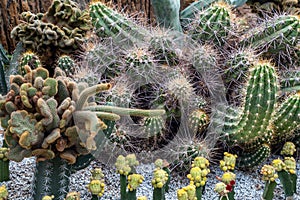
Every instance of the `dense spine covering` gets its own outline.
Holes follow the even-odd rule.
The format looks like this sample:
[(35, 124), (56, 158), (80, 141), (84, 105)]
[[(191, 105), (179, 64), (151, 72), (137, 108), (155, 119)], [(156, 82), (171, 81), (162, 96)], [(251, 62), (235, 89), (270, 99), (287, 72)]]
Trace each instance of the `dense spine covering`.
[(26, 73), (25, 68), (23, 68), (27, 65), (29, 65), (31, 69), (35, 69), (39, 67), (41, 67), (41, 62), (38, 57), (37, 55), (30, 51), (28, 51), (23, 54), (22, 55), (20, 59), (19, 66), (19, 70), (18, 70), (21, 75), (25, 75)]
[(96, 30), (97, 35), (100, 37), (116, 37), (125, 38), (134, 43), (140, 40), (144, 40), (149, 33), (143, 28), (125, 17), (112, 9), (108, 7), (103, 3), (99, 2), (95, 2), (90, 4), (90, 15), (92, 19), (92, 22)]
[(300, 89), (300, 72), (295, 70), (296, 71), (291, 71), (283, 72), (281, 76), (280, 83), (281, 91), (285, 92), (294, 91), (299, 91)]
[(215, 44), (221, 45), (223, 44), (225, 39), (228, 35), (231, 24), (231, 9), (229, 5), (227, 3), (223, 2), (219, 2), (212, 5), (208, 8), (204, 10), (204, 11), (197, 14), (197, 18), (191, 24), (189, 30), (189, 35), (191, 35), (193, 39), (194, 39), (203, 43), (207, 41), (214, 41)]
[(70, 56), (66, 55), (63, 55), (59, 57), (57, 62), (57, 66), (63, 70), (65, 72), (67, 76), (73, 75), (74, 74), (75, 66), (75, 62)]
[(299, 41), (299, 35), (300, 21), (298, 16), (290, 15), (281, 15), (267, 22), (262, 24), (254, 30), (250, 30), (250, 33), (246, 34), (242, 42), (245, 46), (249, 46), (255, 49), (263, 50), (270, 54), (275, 54), (288, 49), (293, 48), (297, 45), (297, 41)]

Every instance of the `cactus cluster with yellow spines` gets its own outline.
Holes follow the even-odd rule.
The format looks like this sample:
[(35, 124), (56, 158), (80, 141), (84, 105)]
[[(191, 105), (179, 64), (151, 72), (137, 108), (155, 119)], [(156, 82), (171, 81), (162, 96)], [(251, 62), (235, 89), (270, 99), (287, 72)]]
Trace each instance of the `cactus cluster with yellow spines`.
[(99, 197), (103, 196), (105, 190), (104, 175), (102, 172), (103, 171), (99, 168), (95, 168), (95, 169), (91, 171), (92, 177), (91, 175), (90, 182), (87, 186), (88, 190), (92, 193), (93, 196)]
[(169, 175), (168, 174), (165, 170), (158, 168), (157, 167), (154, 171), (154, 175), (152, 176), (154, 176), (152, 180), (152, 184), (154, 188), (161, 188), (167, 183)]
[(178, 200), (197, 200), (196, 193), (196, 186), (191, 184), (178, 190), (177, 191), (177, 196)]
[(7, 200), (8, 198), (8, 191), (5, 185), (1, 185), (3, 186), (0, 186), (0, 200)]
[(225, 172), (226, 171), (233, 171), (235, 167), (237, 155), (231, 154), (227, 152), (224, 152), (224, 156), (223, 160), (220, 161), (220, 166), (221, 170)]
[(277, 175), (275, 168), (271, 165), (264, 165), (261, 170), (260, 173), (264, 176), (261, 178), (265, 181), (270, 181), (274, 182), (278, 177), (278, 173)]

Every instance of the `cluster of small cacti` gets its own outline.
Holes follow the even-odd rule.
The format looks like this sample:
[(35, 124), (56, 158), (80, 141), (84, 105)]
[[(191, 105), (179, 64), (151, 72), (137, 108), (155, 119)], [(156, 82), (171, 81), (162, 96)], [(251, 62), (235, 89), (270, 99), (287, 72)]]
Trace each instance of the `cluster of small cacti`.
[(296, 150), (295, 145), (291, 142), (286, 142), (283, 147), (282, 152), (281, 150), (281, 155), (285, 156), (283, 162), (280, 158), (273, 160), (271, 165), (264, 165), (261, 170), (261, 174), (264, 176), (262, 178), (265, 182), (266, 180), (264, 192), (262, 198), (266, 200), (272, 200), (274, 196), (274, 190), (277, 184), (276, 179), (279, 178), (281, 184), (282, 184), (286, 198), (287, 199), (293, 199), (294, 194), (296, 193), (297, 183), (296, 166), (296, 162), (294, 158), (292, 157), (294, 154)]
[(207, 179), (207, 177), (206, 177), (210, 171), (208, 168), (209, 164), (209, 162), (206, 158), (202, 157), (196, 157), (193, 161), (190, 171), (187, 177), (190, 181), (189, 185), (178, 190), (177, 191), (177, 196), (179, 200), (201, 200), (203, 194)]
[(226, 200), (224, 199), (234, 200), (234, 188), (236, 181), (236, 176), (233, 172), (236, 164), (236, 160), (237, 156), (229, 153), (228, 152), (224, 152), (224, 156), (223, 160), (220, 161), (220, 167), (223, 172), (224, 170), (224, 172), (221, 178), (219, 177), (216, 178), (220, 181), (220, 182), (215, 185), (215, 190), (220, 196), (220, 200)]
[(139, 165), (139, 163), (136, 158), (135, 154), (130, 154), (125, 157), (121, 155), (119, 156), (118, 157), (115, 164), (117, 171), (120, 175), (120, 191), (121, 199), (124, 200), (129, 199), (127, 200), (136, 199), (136, 191), (139, 185), (143, 182), (144, 178), (142, 175), (138, 174), (135, 173), (135, 166)]

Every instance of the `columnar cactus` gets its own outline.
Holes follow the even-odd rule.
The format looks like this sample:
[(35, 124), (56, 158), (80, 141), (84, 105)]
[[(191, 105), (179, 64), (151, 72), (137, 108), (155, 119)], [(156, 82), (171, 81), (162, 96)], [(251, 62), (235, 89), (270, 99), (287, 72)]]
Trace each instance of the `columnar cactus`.
[(151, 0), (151, 3), (153, 7), (156, 18), (157, 21), (159, 26), (170, 29), (176, 31), (182, 31), (182, 29), (179, 18), (180, 2), (180, 0), (162, 0), (164, 1), (158, 0)]
[(209, 164), (209, 162), (206, 158), (202, 157), (196, 157), (193, 162), (192, 167), (190, 170), (190, 172), (187, 176), (187, 177), (190, 181), (190, 185), (195, 185), (196, 189), (196, 197), (201, 200), (203, 192), (204, 192), (204, 188), (206, 184), (207, 178), (207, 176), (210, 171), (208, 168)]
[(167, 185), (169, 178), (169, 174), (164, 170), (160, 168), (156, 168), (154, 171), (154, 173), (152, 181), (152, 186), (154, 187), (153, 194), (153, 200), (165, 200), (166, 185)]

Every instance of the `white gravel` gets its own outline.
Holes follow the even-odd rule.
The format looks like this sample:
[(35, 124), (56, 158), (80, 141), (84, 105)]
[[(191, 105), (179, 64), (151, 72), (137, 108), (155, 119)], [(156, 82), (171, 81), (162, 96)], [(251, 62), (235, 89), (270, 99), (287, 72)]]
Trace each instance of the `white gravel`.
[[(87, 191), (86, 186), (88, 184), (90, 176), (90, 170), (96, 167), (101, 167), (105, 176), (106, 187), (105, 190), (105, 195), (100, 199), (109, 200), (116, 200), (120, 199), (119, 194), (119, 175), (115, 171), (114, 167), (107, 167), (99, 162), (93, 161), (90, 166), (73, 174), (71, 178), (70, 190), (80, 192), (82, 199), (85, 200), (91, 199), (91, 194)], [(35, 158), (27, 158), (18, 163), (11, 161), (10, 164), (10, 176), (11, 180), (0, 184), (6, 184), (9, 191), (9, 200), (30, 200), (31, 198), (30, 190), (33, 182), (33, 170), (35, 167)], [(259, 173), (261, 166), (257, 168), (247, 172), (236, 170), (235, 172), (237, 177), (235, 189), (235, 200), (260, 200), (263, 192), (264, 184)], [(148, 199), (152, 199), (152, 193), (153, 189), (151, 185), (152, 173), (154, 168), (154, 164), (142, 164), (137, 167), (137, 172), (143, 175), (145, 179), (141, 186), (139, 187), (137, 192), (139, 197), (143, 195), (148, 197)], [(216, 176), (222, 176), (222, 171), (216, 166), (210, 166), (211, 172), (208, 176), (208, 180), (202, 200), (217, 200), (218, 196), (214, 191), (214, 186), (217, 182)], [(166, 195), (166, 200), (176, 200), (176, 190), (189, 184), (187, 177), (179, 177), (173, 174), (171, 177), (170, 191)], [(281, 186), (278, 183), (275, 193), (274, 200), (284, 200), (284, 194)], [(298, 159), (297, 162), (297, 176), (300, 177), (300, 164)], [(300, 178), (297, 179), (297, 192), (300, 193)], [(296, 194), (294, 200), (300, 200), (299, 194)], [(270, 163), (275, 157), (269, 159), (266, 163)], [(0, 135), (0, 142), (2, 139)]]
[[(105, 195), (100, 199), (109, 200), (115, 200), (119, 199), (119, 176), (112, 167), (110, 168), (106, 167), (98, 162), (93, 162), (90, 166), (83, 170), (81, 170), (71, 176), (71, 181), (70, 190), (80, 192), (82, 199), (85, 200), (91, 199), (91, 196), (85, 186), (89, 183), (90, 171), (94, 167), (101, 167), (105, 175), (106, 187)], [(31, 199), (30, 189), (33, 179), (33, 170), (35, 166), (35, 158), (28, 158), (19, 163), (10, 162), (10, 173), (11, 180), (3, 183), (7, 185), (10, 194), (9, 199), (14, 200), (27, 200)], [(261, 175), (259, 173), (259, 168), (251, 172), (235, 171), (237, 178), (235, 189), (235, 199), (240, 200), (256, 200), (261, 199), (264, 186), (264, 182), (260, 180)], [(151, 185), (152, 173), (154, 168), (154, 164), (143, 164), (137, 167), (137, 172), (141, 174), (145, 177), (145, 180), (139, 188), (137, 193), (148, 197), (148, 199), (152, 199), (152, 189)], [(217, 182), (216, 175), (221, 176), (223, 172), (219, 170), (218, 166), (211, 166), (211, 172), (208, 177), (207, 185), (202, 199), (207, 200), (219, 199), (217, 195), (213, 190), (214, 186)], [(188, 184), (188, 179), (185, 177), (176, 177), (172, 176), (170, 187), (170, 192), (166, 195), (166, 199), (171, 200), (176, 199), (176, 190)], [(276, 189), (274, 200), (279, 200), (284, 199), (284, 192), (279, 184)], [(300, 166), (298, 160), (297, 167), (298, 171), (297, 175), (300, 176)], [(300, 192), (300, 180), (298, 179), (297, 191)], [(295, 199), (300, 199), (300, 195), (295, 195)]]

